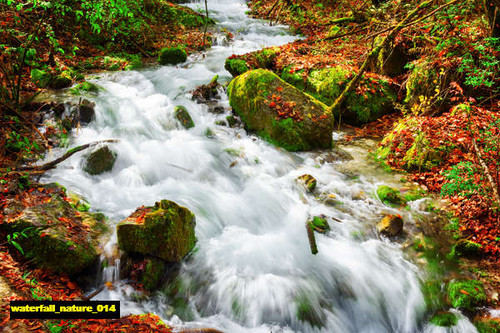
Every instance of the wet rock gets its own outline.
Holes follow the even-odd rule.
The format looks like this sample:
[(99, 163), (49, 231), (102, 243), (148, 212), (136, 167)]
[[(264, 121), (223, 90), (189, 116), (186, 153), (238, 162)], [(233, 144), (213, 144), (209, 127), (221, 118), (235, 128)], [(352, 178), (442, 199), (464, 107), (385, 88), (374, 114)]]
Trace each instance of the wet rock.
[(194, 127), (195, 125), (189, 113), (185, 107), (183, 106), (176, 106), (174, 110), (174, 114), (175, 118), (179, 121), (184, 128), (188, 129)]
[(78, 117), (80, 122), (82, 125), (86, 125), (93, 121), (95, 117), (95, 103), (88, 101), (90, 100), (84, 99), (81, 103), (79, 107), (79, 113)]
[(230, 128), (238, 127), (241, 123), (240, 119), (232, 115), (226, 117), (226, 120)]
[(399, 235), (403, 230), (403, 226), (404, 224), (401, 216), (399, 215), (386, 215), (379, 223), (377, 227), (380, 233), (382, 234), (390, 237)]
[[(64, 189), (60, 188), (51, 192), (50, 201), (29, 207), (21, 211), (19, 215), (12, 219), (10, 223), (0, 224), (1, 228), (10, 235), (17, 245), (18, 250), (28, 259), (33, 261), (39, 267), (46, 268), (58, 273), (75, 274), (82, 272), (98, 259), (98, 253), (97, 238), (105, 228), (104, 221), (100, 215), (77, 211), (72, 204), (71, 200), (67, 201)], [(50, 187), (46, 187), (45, 192), (51, 191)]]
[(113, 167), (116, 160), (117, 154), (113, 151), (107, 146), (98, 149), (91, 153), (87, 158), (84, 165), (83, 170), (91, 175), (98, 175), (108, 171), (112, 170)]
[(225, 111), (224, 107), (220, 106), (216, 106), (210, 107), (209, 105), (209, 112), (216, 114), (223, 114)]
[(431, 318), (429, 322), (437, 326), (445, 327), (449, 327), (453, 326), (457, 324), (458, 320), (457, 316), (453, 313), (449, 312), (443, 312), (435, 315)]
[(168, 262), (179, 262), (193, 249), (196, 240), (194, 228), (195, 226), (195, 217), (187, 208), (179, 206), (174, 202), (166, 200), (162, 200), (161, 202), (157, 202), (154, 207), (144, 207), (137, 210), (125, 220), (119, 223), (117, 227), (118, 245), (125, 253), (130, 254), (138, 253), (144, 255), (160, 258)]
[[(192, 99), (199, 103), (208, 103), (208, 102), (220, 99), (220, 96), (218, 92), (218, 87), (221, 85), (217, 81), (219, 76), (215, 76), (209, 84), (199, 86), (195, 88), (192, 92)], [(211, 106), (212, 112), (217, 113), (215, 110), (217, 107), (219, 111), (221, 107), (215, 104)], [(222, 113), (225, 111), (222, 107)], [(210, 109), (210, 104), (209, 107)]]
[(61, 89), (66, 88), (71, 86), (73, 82), (70, 74), (66, 72), (62, 72), (62, 73), (52, 78), (52, 79), (49, 84), (49, 87), (55, 89)]
[(164, 48), (159, 52), (158, 61), (161, 65), (165, 65), (176, 64), (181, 63), (187, 60), (187, 54), (183, 47), (172, 47), (170, 48)]
[(467, 257), (471, 258), (480, 256), (481, 254), (481, 245), (475, 242), (465, 239), (460, 239), (453, 245), (450, 254), (451, 257)]
[(273, 73), (267, 70), (257, 69), (245, 73), (235, 78), (229, 85), (228, 90), (229, 102), (234, 111), (242, 120), (248, 129), (256, 132), (263, 138), (290, 151), (308, 150), (316, 148), (330, 148), (332, 144), (333, 117), (325, 105), (314, 98), (285, 82)]
[(249, 68), (245, 60), (236, 58), (229, 58), (227, 59), (226, 59), (224, 67), (233, 77), (235, 77), (249, 71)]
[(225, 123), (227, 122), (223, 120), (219, 120), (214, 123), (217, 125), (222, 126), (226, 126), (229, 124)]
[(317, 181), (312, 175), (308, 174), (305, 174), (300, 176), (295, 180), (304, 187), (308, 192), (312, 193), (316, 187), (317, 183)]
[(385, 204), (392, 205), (400, 205), (405, 203), (405, 201), (398, 190), (385, 185), (382, 185), (377, 188), (377, 195), (381, 201)]

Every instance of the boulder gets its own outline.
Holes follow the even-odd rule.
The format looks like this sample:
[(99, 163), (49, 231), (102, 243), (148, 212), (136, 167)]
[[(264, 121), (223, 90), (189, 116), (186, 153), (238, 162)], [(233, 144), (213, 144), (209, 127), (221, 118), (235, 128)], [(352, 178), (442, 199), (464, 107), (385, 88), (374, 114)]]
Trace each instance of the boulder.
[(397, 205), (401, 205), (406, 202), (405, 201), (398, 190), (385, 185), (382, 185), (377, 188), (377, 194), (380, 200), (385, 204), (399, 206)]
[(81, 124), (85, 125), (89, 123), (94, 120), (95, 116), (95, 103), (88, 101), (90, 100), (84, 99), (81, 103), (79, 107), (79, 120)]
[(189, 113), (185, 107), (183, 106), (176, 106), (174, 110), (174, 114), (175, 118), (179, 121), (184, 128), (188, 129), (194, 127), (195, 125)]
[(402, 217), (399, 215), (386, 215), (381, 221), (378, 225), (377, 227), (380, 233), (389, 237), (396, 236), (402, 232), (404, 223), (403, 222)]
[(184, 48), (180, 47), (172, 47), (168, 48), (164, 48), (159, 52), (158, 61), (161, 65), (165, 65), (176, 64), (181, 63), (187, 60), (187, 54)]
[(310, 150), (316, 148), (330, 148), (332, 144), (333, 117), (325, 105), (282, 80), (272, 72), (261, 69), (257, 69), (245, 73), (237, 77), (229, 84), (228, 91), (229, 100), (234, 112), (238, 114), (249, 130), (255, 131), (265, 139), (290, 151)]
[(91, 175), (96, 175), (112, 170), (113, 167), (116, 160), (117, 154), (113, 151), (107, 146), (98, 149), (91, 153), (87, 158), (84, 165), (83, 170)]
[(312, 175), (308, 174), (305, 174), (300, 176), (295, 180), (304, 187), (308, 192), (312, 193), (316, 187), (317, 183), (317, 181)]
[[(218, 76), (216, 75), (209, 84), (205, 84), (197, 87), (192, 91), (192, 99), (199, 103), (207, 103), (221, 98), (219, 94), (218, 89), (221, 85), (217, 82)], [(221, 111), (224, 112), (224, 110)]]
[[(71, 200), (67, 198), (64, 190), (59, 188), (40, 204), (25, 208), (14, 218), (8, 223), (0, 224), (1, 228), (5, 230), (10, 236), (11, 244), (17, 248), (27, 259), (33, 260), (36, 265), (40, 267), (50, 269), (57, 273), (77, 274), (81, 272), (97, 260), (98, 256), (97, 238), (101, 231), (105, 230), (103, 214), (94, 214), (77, 210)], [(51, 191), (50, 187), (45, 187), (44, 193)]]
[(56, 76), (53, 77), (49, 84), (50, 88), (57, 89), (61, 89), (66, 88), (71, 86), (73, 82), (71, 76), (69, 72), (64, 71), (60, 74)]
[(117, 227), (118, 243), (119, 247), (127, 254), (138, 254), (160, 258), (168, 262), (179, 262), (193, 249), (196, 240), (195, 235), (195, 217), (187, 208), (179, 206), (174, 202), (166, 200), (162, 200), (161, 202), (157, 202), (154, 207), (142, 207), (135, 211), (130, 217), (119, 223)]
[(226, 59), (224, 67), (233, 77), (235, 77), (249, 71), (249, 68), (245, 60), (236, 58), (229, 58), (227, 59)]
[[(354, 125), (359, 125), (373, 121), (394, 110), (393, 104), (396, 100), (396, 95), (389, 85), (389, 81), (383, 77), (375, 74), (365, 74), (362, 78), (356, 91), (348, 94), (342, 109), (342, 122)], [(296, 71), (290, 66), (284, 68), (281, 76), (283, 80), (291, 84), (297, 88), (311, 95), (328, 106), (331, 106), (340, 95), (352, 77), (356, 74), (354, 70), (341, 66), (310, 70), (307, 74), (304, 70)]]

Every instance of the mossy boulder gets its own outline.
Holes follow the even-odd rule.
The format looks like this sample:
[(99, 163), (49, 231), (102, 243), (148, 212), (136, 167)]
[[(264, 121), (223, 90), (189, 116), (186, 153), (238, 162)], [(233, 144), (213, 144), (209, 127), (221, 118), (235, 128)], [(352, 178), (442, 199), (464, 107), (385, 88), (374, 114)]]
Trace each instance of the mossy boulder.
[(52, 270), (57, 273), (76, 274), (81, 272), (97, 260), (98, 256), (98, 248), (97, 239), (99, 235), (105, 229), (103, 215), (79, 211), (72, 204), (73, 200), (67, 198), (65, 190), (55, 185), (56, 191), (47, 186), (44, 193), (54, 192), (42, 203), (26, 208), (15, 218), (8, 223), (0, 224), (0, 227), (6, 231), (26, 258), (33, 261), (37, 266)]
[(450, 282), (447, 288), (448, 295), (452, 306), (456, 308), (460, 308), (468, 310), (472, 310), (476, 307), (482, 305), (487, 299), (482, 282), (475, 280), (457, 280)]
[(378, 148), (376, 154), (376, 158), (381, 161), (385, 161), (389, 159), (396, 159), (401, 168), (410, 171), (414, 170), (425, 171), (442, 164), (449, 152), (453, 149), (454, 145), (437, 145), (429, 140), (427, 132), (422, 130), (421, 126), (423, 117), (405, 117), (399, 121), (393, 129), (385, 135)]
[(385, 204), (392, 205), (401, 205), (405, 203), (405, 201), (398, 190), (385, 185), (382, 185), (377, 188), (377, 195), (381, 201)]
[(377, 228), (381, 234), (391, 237), (399, 235), (403, 230), (404, 223), (402, 217), (399, 215), (387, 215), (381, 220), (377, 226)]
[(165, 268), (165, 262), (160, 259), (152, 257), (148, 257), (145, 261), (144, 267), (140, 281), (146, 290), (154, 290), (159, 286), (164, 274)]
[(174, 202), (166, 200), (162, 200), (161, 202), (157, 202), (154, 207), (144, 207), (139, 209), (128, 218), (117, 225), (118, 244), (121, 249), (128, 254), (140, 254), (160, 258), (168, 262), (179, 262), (193, 249), (196, 240), (195, 235), (195, 217), (187, 208), (179, 206)]
[(229, 71), (232, 76), (235, 77), (249, 71), (249, 67), (246, 62), (245, 60), (237, 58), (230, 58), (226, 59), (225, 64), (224, 66), (227, 71)]
[(317, 181), (316, 178), (309, 174), (305, 174), (300, 176), (295, 180), (304, 187), (308, 192), (312, 193), (315, 189), (317, 185)]
[[(395, 42), (397, 43), (390, 43), (381, 49), (379, 53), (377, 58), (372, 61), (369, 65), (368, 70), (371, 72), (389, 76), (392, 77), (397, 76), (403, 74), (406, 70), (406, 66), (410, 59), (410, 57), (404, 44)], [(375, 38), (374, 44), (377, 46), (381, 44), (383, 40), (383, 37), (379, 36)]]
[(49, 87), (55, 89), (61, 89), (66, 88), (71, 86), (73, 82), (71, 75), (68, 71), (64, 71), (58, 75), (54, 76), (50, 82)]
[(290, 151), (310, 150), (316, 148), (330, 148), (332, 144), (333, 117), (325, 105), (282, 80), (272, 72), (261, 69), (247, 72), (237, 77), (229, 84), (228, 91), (229, 100), (234, 112), (238, 114), (249, 130), (255, 131), (265, 139)]
[[(359, 125), (373, 121), (385, 114), (392, 112), (394, 109), (393, 104), (396, 99), (396, 95), (389, 85), (389, 81), (380, 76), (373, 74), (367, 74), (361, 79), (358, 89), (354, 92), (349, 93), (344, 103), (342, 110), (342, 121), (354, 125)], [(340, 95), (352, 77), (356, 74), (354, 70), (342, 66), (330, 67), (332, 68), (316, 69), (310, 70), (306, 75), (302, 72), (296, 72), (290, 67), (286, 67), (283, 71), (281, 76), (285, 81), (306, 92), (330, 107)]]
[(187, 60), (187, 54), (184, 48), (180, 47), (172, 47), (168, 48), (164, 48), (159, 52), (158, 61), (161, 65), (172, 65), (176, 64), (181, 63)]
[(457, 316), (453, 313), (449, 312), (445, 312), (437, 314), (430, 319), (430, 323), (431, 323), (437, 326), (445, 327), (449, 327), (453, 326), (457, 324), (458, 320)]
[(96, 150), (90, 154), (87, 158), (83, 167), (84, 171), (91, 175), (98, 175), (108, 171), (112, 170), (113, 167), (116, 160), (117, 154), (113, 151), (107, 146), (105, 146)]
[(86, 99), (83, 99), (79, 106), (77, 108), (77, 112), (78, 120), (79, 120), (81, 124), (85, 125), (91, 122), (95, 119), (95, 103), (92, 102)]
[(255, 59), (259, 68), (270, 69), (274, 68), (276, 58), (280, 51), (281, 50), (277, 47), (269, 47), (271, 48), (266, 48), (261, 50), (254, 53)]
[(32, 69), (31, 70), (31, 80), (38, 86), (42, 88), (46, 88), (50, 83), (52, 79), (52, 78), (51, 74), (47, 73), (46, 71), (35, 68), (34, 68)]
[(183, 106), (176, 106), (174, 110), (174, 114), (175, 118), (179, 121), (184, 128), (188, 129), (194, 127), (195, 125), (187, 109)]

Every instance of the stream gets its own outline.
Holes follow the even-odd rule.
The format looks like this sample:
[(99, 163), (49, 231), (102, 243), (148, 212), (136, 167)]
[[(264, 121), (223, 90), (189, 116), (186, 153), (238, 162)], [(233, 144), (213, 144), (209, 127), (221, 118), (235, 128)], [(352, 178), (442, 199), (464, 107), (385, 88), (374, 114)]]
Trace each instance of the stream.
[[(113, 231), (117, 223), (142, 205), (151, 205), (162, 199), (168, 199), (188, 208), (196, 215), (197, 250), (181, 265), (177, 281), (183, 284), (188, 301), (182, 308), (187, 320), (174, 315), (181, 308), (161, 291), (143, 300), (126, 281), (118, 279), (119, 259), (104, 269), (95, 284), (111, 281), (115, 287), (101, 292), (93, 299), (100, 300), (120, 299), (122, 314), (153, 312), (177, 328), (213, 327), (227, 333), (236, 332), (353, 332), (476, 332), (474, 326), (460, 314), (458, 324), (450, 329), (428, 324), (429, 315), (420, 286), (427, 273), (402, 249), (405, 236), (393, 242), (378, 235), (375, 226), (384, 213), (397, 213), (403, 216), (408, 234), (417, 228), (418, 217), (430, 214), (420, 209), (422, 200), (410, 203), (410, 210), (400, 210), (383, 205), (375, 195), (377, 185), (385, 184), (402, 188), (398, 175), (385, 173), (368, 157), (368, 149), (377, 143), (365, 140), (338, 150), (300, 153), (291, 153), (275, 147), (240, 128), (230, 128), (213, 124), (231, 114), (227, 96), (221, 91), (224, 114), (211, 114), (206, 106), (192, 101), (189, 91), (219, 75), (219, 82), (227, 82), (232, 78), (224, 68), (224, 60), (232, 54), (242, 54), (269, 46), (286, 44), (297, 38), (284, 26), (269, 26), (268, 22), (250, 18), (244, 13), (249, 9), (243, 0), (209, 0), (210, 16), (217, 21), (217, 29), (226, 28), (234, 34), (234, 40), (229, 42), (221, 34), (207, 52), (190, 56), (186, 62), (177, 66), (155, 66), (136, 71), (103, 73), (88, 80), (105, 88), (98, 96), (87, 97), (96, 103), (96, 120), (86, 127), (73, 131), (71, 146), (112, 138), (120, 141), (112, 146), (118, 155), (113, 171), (92, 177), (81, 170), (85, 154), (77, 154), (43, 177), (45, 182), (58, 182), (86, 198), (94, 210), (107, 214)], [(305, 225), (308, 218), (321, 214), (328, 216), (331, 232), (316, 235), (319, 254), (311, 255)], [(186, 131), (174, 118), (174, 108), (181, 104), (188, 109), (196, 126)], [(294, 180), (302, 174), (311, 174), (318, 180), (317, 195), (307, 194)], [(116, 234), (105, 245), (105, 258), (116, 258)], [(189, 7), (201, 11), (203, 3), (189, 3)], [(344, 135), (336, 131), (334, 139)]]

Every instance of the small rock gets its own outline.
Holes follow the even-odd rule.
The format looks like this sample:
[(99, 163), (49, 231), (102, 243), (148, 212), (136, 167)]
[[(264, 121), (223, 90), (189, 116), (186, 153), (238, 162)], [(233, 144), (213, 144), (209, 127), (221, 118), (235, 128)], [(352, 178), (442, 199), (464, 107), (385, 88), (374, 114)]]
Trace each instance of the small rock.
[(306, 190), (311, 193), (313, 192), (316, 187), (317, 183), (317, 181), (312, 175), (308, 174), (305, 174), (300, 176), (296, 179), (299, 184), (303, 185)]
[(226, 117), (227, 122), (229, 125), (229, 127), (233, 128), (239, 126), (240, 122), (241, 123), (239, 119), (236, 117), (232, 115)]
[[(218, 93), (218, 87), (221, 85), (217, 81), (217, 76), (212, 79), (212, 81), (208, 84), (202, 85), (195, 88), (192, 92), (192, 99), (199, 103), (207, 103), (214, 100), (220, 99), (220, 95)], [(222, 108), (222, 114), (224, 110), (221, 106), (217, 106), (218, 108)], [(214, 106), (213, 111), (215, 111), (216, 106)], [(218, 112), (213, 112), (216, 113)]]
[(225, 112), (225, 111), (224, 107), (220, 106), (215, 106), (212, 108), (213, 107), (209, 107), (209, 112), (216, 114), (221, 114)]
[(390, 237), (395, 236), (401, 233), (403, 229), (403, 225), (404, 225), (402, 218), (400, 215), (386, 215), (378, 225), (377, 227), (380, 233), (382, 234)]
[(226, 121), (222, 120), (219, 120), (215, 122), (216, 125), (223, 126), (227, 126), (227, 125)]
[(176, 64), (181, 63), (187, 60), (187, 54), (185, 50), (183, 48), (179, 47), (172, 47), (170, 48), (166, 48), (162, 49), (159, 53), (158, 62), (162, 65)]
[(79, 119), (80, 123), (84, 125), (88, 124), (94, 120), (95, 116), (95, 103), (88, 101), (90, 100), (84, 99), (81, 103), (79, 109)]
[(175, 116), (180, 122), (184, 128), (188, 129), (194, 127), (195, 125), (189, 113), (185, 107), (183, 106), (176, 106), (174, 110), (174, 114)]
[(103, 147), (98, 149), (91, 153), (88, 157), (83, 168), (84, 171), (91, 175), (96, 175), (112, 170), (113, 167), (116, 160), (117, 154), (111, 150), (107, 145)]
[(405, 201), (398, 190), (385, 185), (382, 185), (377, 188), (377, 194), (379, 198), (384, 204), (395, 205), (401, 205), (406, 202)]

